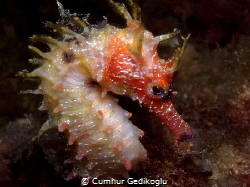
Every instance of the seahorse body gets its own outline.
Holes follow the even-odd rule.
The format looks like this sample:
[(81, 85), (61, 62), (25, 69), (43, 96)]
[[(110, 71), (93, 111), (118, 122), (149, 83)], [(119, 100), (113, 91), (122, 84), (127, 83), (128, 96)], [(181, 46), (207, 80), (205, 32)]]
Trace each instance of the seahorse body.
[[(31, 38), (32, 43), (41, 42), (47, 44), (50, 48), (49, 52), (44, 52), (33, 46), (29, 47), (43, 57), (43, 64), (28, 75), (33, 77), (38, 76), (41, 80), (41, 84), (38, 89), (43, 93), (44, 105), (48, 112), (50, 117), (41, 131), (45, 131), (46, 126), (57, 126), (60, 132), (68, 131), (68, 145), (76, 145), (77, 153), (73, 158), (74, 169), (69, 177), (79, 176), (94, 177), (98, 176), (127, 175), (128, 171), (134, 168), (140, 160), (144, 160), (147, 156), (146, 151), (141, 144), (138, 138), (143, 136), (143, 131), (134, 126), (129, 119), (131, 115), (117, 104), (117, 100), (107, 92), (111, 91), (116, 94), (126, 95), (147, 106), (170, 129), (177, 139), (192, 138), (193, 133), (190, 127), (182, 120), (173, 107), (169, 99), (165, 99), (171, 94), (168, 90), (175, 67), (184, 47), (177, 49), (173, 58), (166, 62), (159, 58), (156, 49), (160, 41), (175, 37), (176, 32), (170, 34), (154, 37), (150, 32), (145, 30), (139, 20), (139, 9), (132, 1), (128, 0), (133, 9), (133, 19), (127, 11), (124, 5), (115, 3), (109, 0), (116, 11), (122, 15), (127, 21), (127, 28), (119, 29), (108, 24), (102, 28), (91, 26), (87, 27), (85, 22), (63, 10), (62, 5), (58, 3), (62, 18), (60, 22), (56, 24), (47, 22), (45, 26), (60, 35), (64, 39), (60, 40), (44, 35), (36, 35)], [(69, 28), (73, 26), (77, 32)], [(40, 62), (37, 58), (32, 62)]]

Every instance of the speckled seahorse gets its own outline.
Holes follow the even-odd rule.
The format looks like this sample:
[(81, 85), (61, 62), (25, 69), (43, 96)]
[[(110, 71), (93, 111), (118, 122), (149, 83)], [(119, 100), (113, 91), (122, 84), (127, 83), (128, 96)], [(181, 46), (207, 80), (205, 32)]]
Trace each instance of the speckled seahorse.
[[(157, 46), (161, 41), (173, 38), (179, 34), (177, 30), (169, 34), (154, 37), (149, 31), (145, 30), (140, 20), (140, 8), (130, 0), (126, 1), (132, 8), (131, 16), (125, 6), (109, 0), (114, 10), (122, 16), (127, 22), (127, 27), (123, 29), (117, 28), (108, 24), (101, 28), (88, 24), (86, 20), (81, 19), (65, 11), (60, 3), (57, 1), (62, 19), (55, 24), (46, 21), (45, 26), (58, 35), (58, 39), (45, 35), (33, 35), (30, 40), (34, 43), (30, 48), (41, 56), (42, 60), (34, 58), (30, 61), (42, 65), (29, 74), (30, 77), (38, 77), (42, 80), (39, 89), (33, 93), (41, 93), (43, 97), (43, 107), (49, 112), (49, 119), (41, 129), (40, 134), (48, 129), (56, 126), (60, 132), (69, 131), (68, 144), (76, 147), (77, 153), (74, 157), (74, 168), (69, 177), (79, 176), (86, 177), (121, 175), (126, 175), (131, 169), (135, 168), (139, 161), (144, 160), (147, 156), (146, 151), (138, 139), (143, 136), (143, 131), (134, 126), (130, 120), (131, 114), (120, 107), (115, 99), (109, 92), (130, 97), (144, 105), (162, 121), (178, 140), (193, 138), (193, 133), (190, 127), (180, 117), (170, 101), (171, 92), (169, 86), (178, 61), (187, 43), (187, 38), (183, 38), (183, 46), (176, 49), (173, 57), (167, 61), (159, 58), (157, 51)], [(37, 42), (44, 43), (49, 47), (49, 51), (45, 52), (34, 46)]]

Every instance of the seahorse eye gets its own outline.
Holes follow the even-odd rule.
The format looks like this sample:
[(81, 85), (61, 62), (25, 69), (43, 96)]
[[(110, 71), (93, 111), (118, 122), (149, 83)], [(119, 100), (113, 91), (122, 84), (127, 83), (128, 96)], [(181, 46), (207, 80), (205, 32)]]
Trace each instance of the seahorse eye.
[(160, 98), (165, 98), (168, 94), (168, 89), (158, 88), (160, 87), (154, 86), (153, 85), (152, 90), (153, 95), (158, 96)]
[(161, 95), (162, 89), (158, 88), (157, 86), (153, 86), (152, 89), (152, 93), (155, 95)]

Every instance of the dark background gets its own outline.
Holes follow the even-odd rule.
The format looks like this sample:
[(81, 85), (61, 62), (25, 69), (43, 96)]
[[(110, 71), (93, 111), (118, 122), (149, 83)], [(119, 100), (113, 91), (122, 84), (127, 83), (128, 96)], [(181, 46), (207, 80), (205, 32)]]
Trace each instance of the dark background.
[[(173, 99), (174, 105), (185, 120), (198, 131), (199, 135), (197, 139), (191, 142), (178, 142), (148, 113), (147, 109), (141, 108), (137, 103), (125, 98), (121, 98), (121, 105), (133, 113), (132, 122), (146, 132), (142, 142), (148, 151), (148, 160), (142, 164), (140, 168), (130, 175), (136, 178), (147, 177), (151, 179), (163, 178), (170, 181), (169, 186), (246, 186), (250, 186), (250, 163), (249, 159), (250, 151), (250, 79), (249, 75), (250, 69), (250, 37), (249, 29), (250, 13), (250, 2), (246, 0), (235, 1), (227, 0), (188, 0), (184, 1), (158, 0), (141, 0), (137, 1), (142, 10), (142, 22), (147, 30), (151, 31), (155, 35), (165, 34), (176, 28), (180, 29), (183, 36), (191, 33), (191, 38), (174, 77), (173, 88), (178, 91), (177, 97)], [(28, 59), (35, 55), (28, 48), (30, 35), (43, 33), (43, 21), (55, 22), (60, 18), (57, 7), (56, 1), (46, 0), (21, 1), (15, 0), (0, 0), (0, 126), (0, 186), (80, 186), (79, 178), (67, 182), (62, 178), (69, 169), (53, 161), (62, 159), (59, 155), (66, 144), (62, 134), (54, 132), (52, 139), (43, 138), (40, 142), (30, 140), (37, 134), (40, 127), (48, 117), (46, 112), (38, 112), (37, 108), (42, 100), (42, 96), (29, 94), (20, 94), (20, 90), (35, 89), (39, 84), (39, 79), (32, 80), (16, 76), (18, 72), (24, 70), (31, 71), (37, 67), (29, 64)], [(60, 0), (65, 9), (69, 9), (71, 13), (90, 14), (89, 20), (90, 24), (100, 24), (103, 20), (103, 15), (107, 17), (110, 24), (125, 28), (126, 24), (121, 17), (113, 12), (106, 0)], [(55, 149), (57, 154), (52, 154)]]

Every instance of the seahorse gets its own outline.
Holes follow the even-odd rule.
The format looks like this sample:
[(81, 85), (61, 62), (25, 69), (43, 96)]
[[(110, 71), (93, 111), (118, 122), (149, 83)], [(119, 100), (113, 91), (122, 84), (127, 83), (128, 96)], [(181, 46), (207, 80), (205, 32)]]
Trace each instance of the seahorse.
[[(74, 168), (67, 179), (78, 176), (85, 177), (91, 177), (121, 175), (127, 176), (129, 171), (135, 169), (139, 162), (147, 159), (147, 152), (138, 139), (145, 133), (130, 122), (131, 114), (118, 105), (117, 100), (110, 92), (119, 95), (125, 95), (145, 106), (169, 129), (178, 140), (193, 139), (194, 133), (190, 126), (182, 119), (173, 106), (170, 99), (173, 93), (169, 87), (179, 60), (187, 44), (187, 38), (182, 37), (183, 45), (177, 48), (173, 56), (168, 60), (161, 59), (157, 52), (157, 46), (162, 41), (171, 39), (180, 34), (177, 28), (171, 33), (154, 37), (152, 33), (146, 30), (141, 22), (140, 7), (131, 0), (127, 0), (128, 5), (131, 6), (132, 14), (128, 12), (125, 5), (108, 0), (114, 10), (126, 20), (126, 28), (118, 28), (107, 23), (104, 27), (100, 28), (88, 23), (86, 19), (82, 19), (64, 10), (63, 6), (57, 1), (61, 18), (57, 23), (46, 22), (45, 26), (58, 37), (46, 35), (35, 35), (30, 38), (33, 44), (28, 47), (42, 57), (30, 59), (32, 63), (41, 65), (27, 76), (38, 77), (42, 80), (38, 89), (32, 92), (43, 94), (43, 105), (40, 109), (46, 109), (49, 114), (49, 119), (41, 128), (40, 135), (50, 128), (56, 127), (61, 132), (68, 132), (68, 144), (76, 147), (77, 154), (72, 156)], [(36, 47), (36, 43), (45, 43), (50, 48), (46, 52)]]

